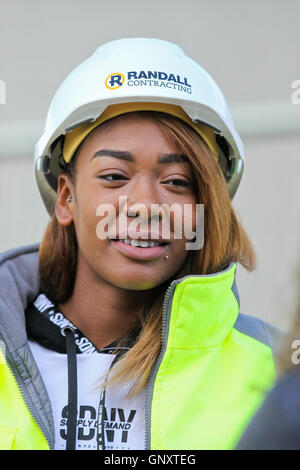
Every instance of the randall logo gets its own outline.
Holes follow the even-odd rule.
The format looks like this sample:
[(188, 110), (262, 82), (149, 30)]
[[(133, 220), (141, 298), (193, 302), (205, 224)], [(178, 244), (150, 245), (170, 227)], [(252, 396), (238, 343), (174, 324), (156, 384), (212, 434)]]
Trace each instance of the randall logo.
[(115, 73), (111, 74), (106, 78), (105, 83), (106, 87), (112, 90), (118, 89), (126, 82), (127, 86), (134, 87), (158, 87), (171, 89), (190, 94), (192, 93), (192, 88), (186, 77), (181, 77), (180, 75), (172, 73), (167, 73), (163, 71), (142, 71), (132, 71), (128, 72), (126, 77), (121, 73)]
[(123, 74), (119, 73), (113, 73), (106, 78), (105, 83), (106, 87), (110, 89), (116, 89), (123, 85), (125, 81), (125, 78)]

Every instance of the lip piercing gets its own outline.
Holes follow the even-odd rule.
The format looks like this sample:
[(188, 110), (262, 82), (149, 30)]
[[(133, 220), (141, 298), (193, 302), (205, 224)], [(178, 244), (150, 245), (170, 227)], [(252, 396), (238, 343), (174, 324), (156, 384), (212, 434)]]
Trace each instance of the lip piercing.
[(72, 199), (72, 197), (70, 194), (67, 198), (67, 202), (70, 203)]
[(168, 259), (169, 258), (166, 254), (166, 256), (164, 256), (164, 259)]

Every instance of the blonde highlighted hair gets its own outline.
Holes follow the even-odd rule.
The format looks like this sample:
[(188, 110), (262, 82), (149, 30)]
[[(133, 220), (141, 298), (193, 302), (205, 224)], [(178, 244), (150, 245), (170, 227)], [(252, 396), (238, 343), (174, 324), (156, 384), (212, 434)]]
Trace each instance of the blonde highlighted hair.
[[(186, 275), (215, 273), (224, 269), (232, 262), (238, 262), (248, 270), (253, 270), (255, 263), (255, 255), (247, 234), (238, 220), (232, 206), (225, 178), (219, 164), (200, 136), (181, 120), (163, 113), (142, 111), (138, 113), (154, 120), (169, 140), (177, 146), (179, 152), (186, 155), (192, 167), (197, 195), (197, 202), (205, 205), (204, 247), (200, 250), (190, 251), (184, 264), (176, 274), (164, 284), (154, 289), (151, 304), (144, 304), (138, 314), (138, 336), (135, 343), (129, 351), (124, 354), (112, 369), (108, 382), (112, 384), (120, 384), (127, 382), (131, 384), (129, 396), (134, 396), (143, 390), (147, 383), (150, 374), (161, 347), (162, 310), (165, 290), (172, 280)], [(74, 224), (65, 228), (59, 224), (54, 214), (47, 228), (40, 246), (40, 277), (41, 289), (54, 303), (63, 303), (72, 295), (76, 274), (76, 264), (78, 248)], [(76, 156), (66, 169), (66, 173), (72, 178), (76, 178)], [(125, 342), (125, 337), (120, 340), (119, 346)]]

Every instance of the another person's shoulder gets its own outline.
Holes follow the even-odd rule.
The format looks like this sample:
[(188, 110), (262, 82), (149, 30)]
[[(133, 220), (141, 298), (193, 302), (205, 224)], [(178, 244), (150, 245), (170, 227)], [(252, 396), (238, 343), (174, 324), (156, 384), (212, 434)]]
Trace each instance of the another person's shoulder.
[(238, 450), (300, 450), (300, 396), (299, 392), (300, 384), (300, 372), (296, 367), (286, 372), (267, 395), (265, 400), (248, 426), (236, 448)]

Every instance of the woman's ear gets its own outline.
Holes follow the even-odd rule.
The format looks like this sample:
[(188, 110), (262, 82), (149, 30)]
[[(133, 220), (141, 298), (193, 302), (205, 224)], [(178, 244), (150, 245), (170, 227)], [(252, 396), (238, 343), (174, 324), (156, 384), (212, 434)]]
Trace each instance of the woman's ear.
[(69, 177), (64, 174), (58, 176), (58, 188), (57, 193), (58, 195), (56, 200), (55, 211), (58, 222), (63, 226), (69, 226), (73, 221), (73, 210), (74, 188)]

